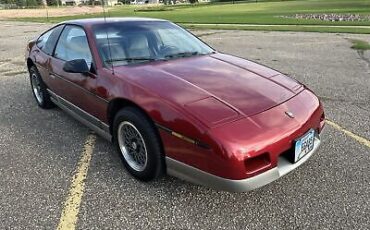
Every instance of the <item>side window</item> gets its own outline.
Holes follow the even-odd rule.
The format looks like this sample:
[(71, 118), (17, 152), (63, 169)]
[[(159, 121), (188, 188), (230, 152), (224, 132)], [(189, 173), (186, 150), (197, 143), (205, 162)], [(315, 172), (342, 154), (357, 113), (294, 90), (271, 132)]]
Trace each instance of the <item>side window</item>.
[(92, 57), (88, 43), (86, 35), (83, 29), (77, 26), (66, 26), (61, 35), (55, 50), (54, 56), (59, 59), (67, 61), (78, 59), (84, 59), (87, 63), (90, 67), (92, 62)]

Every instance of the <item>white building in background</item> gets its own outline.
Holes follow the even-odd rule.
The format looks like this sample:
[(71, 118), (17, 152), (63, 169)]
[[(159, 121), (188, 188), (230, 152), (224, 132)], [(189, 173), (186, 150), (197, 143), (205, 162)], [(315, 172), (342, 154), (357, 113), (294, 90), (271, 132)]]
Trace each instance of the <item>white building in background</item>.
[[(87, 4), (91, 1), (87, 0), (61, 0), (62, 5), (76, 5)], [(104, 1), (105, 5), (109, 6), (113, 6), (117, 4), (118, 2), (118, 0), (95, 0), (95, 5), (102, 5), (101, 2), (102, 1)]]
[(105, 0), (105, 4), (109, 6), (114, 6), (118, 4), (118, 0)]
[(110, 6), (114, 6), (118, 4), (118, 0), (104, 0), (105, 5)]
[(150, 4), (158, 4), (161, 2), (158, 0), (131, 0), (130, 3), (131, 4), (135, 5)]
[(79, 5), (85, 2), (84, 0), (61, 0), (61, 4), (64, 5)]

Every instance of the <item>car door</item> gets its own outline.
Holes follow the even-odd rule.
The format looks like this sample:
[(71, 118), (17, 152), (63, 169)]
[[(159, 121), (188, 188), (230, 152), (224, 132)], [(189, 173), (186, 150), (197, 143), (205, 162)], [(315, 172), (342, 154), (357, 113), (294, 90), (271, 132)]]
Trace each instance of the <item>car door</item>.
[[(95, 73), (94, 63), (87, 36), (83, 28), (75, 25), (66, 25), (60, 36), (50, 61), (50, 74), (53, 80), (53, 85), (55, 85), (53, 92), (63, 99), (64, 103), (81, 116), (91, 122), (91, 115), (95, 117), (99, 113), (96, 110), (97, 99), (95, 94), (96, 82), (97, 77)], [(90, 72), (88, 74), (76, 73), (70, 73), (63, 70), (63, 66), (68, 61), (75, 60), (78, 59), (84, 59), (90, 68)]]

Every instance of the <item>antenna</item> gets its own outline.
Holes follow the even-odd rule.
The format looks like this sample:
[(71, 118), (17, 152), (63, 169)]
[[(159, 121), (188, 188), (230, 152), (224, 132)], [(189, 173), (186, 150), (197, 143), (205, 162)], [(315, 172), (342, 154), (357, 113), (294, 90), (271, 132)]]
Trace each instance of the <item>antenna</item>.
[[(115, 74), (114, 69), (114, 65), (112, 61), (112, 56), (111, 52), (110, 43), (108, 32), (108, 27), (106, 27), (106, 37), (108, 46), (109, 58), (111, 63), (112, 73), (114, 76)], [(103, 13), (105, 25), (107, 23), (106, 19), (105, 4), (105, 0), (102, 0), (101, 0), (103, 8)], [(108, 0), (106, 0), (106, 1), (110, 1)]]

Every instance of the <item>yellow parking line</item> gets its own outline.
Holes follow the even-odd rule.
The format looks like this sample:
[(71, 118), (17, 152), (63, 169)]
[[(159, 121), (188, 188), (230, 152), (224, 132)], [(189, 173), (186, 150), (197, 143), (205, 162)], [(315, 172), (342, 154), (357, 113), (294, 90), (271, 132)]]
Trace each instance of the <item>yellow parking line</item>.
[(82, 156), (79, 162), (73, 178), (70, 187), (69, 193), (65, 202), (64, 206), (57, 229), (60, 230), (71, 230), (75, 229), (79, 211), (80, 206), (84, 190), (85, 185), (85, 181), (89, 167), (92, 155), (96, 140), (96, 136), (93, 134), (89, 134), (85, 142), (83, 151)]
[(357, 135), (350, 131), (349, 131), (337, 124), (332, 121), (326, 119), (326, 123), (333, 127), (334, 128), (342, 132), (348, 136), (354, 139), (360, 143), (370, 148), (370, 140), (368, 140), (365, 138)]

